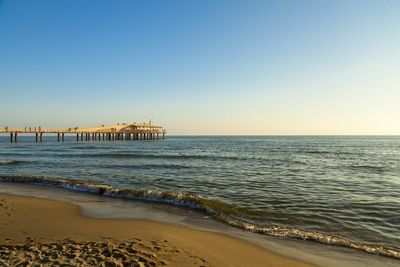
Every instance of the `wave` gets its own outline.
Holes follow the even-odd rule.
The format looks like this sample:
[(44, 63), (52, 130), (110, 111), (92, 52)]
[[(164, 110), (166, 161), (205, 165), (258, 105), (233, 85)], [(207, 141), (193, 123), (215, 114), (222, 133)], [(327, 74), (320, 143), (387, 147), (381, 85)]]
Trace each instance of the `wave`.
[(0, 163), (0, 165), (16, 165), (22, 163), (22, 161), (16, 160), (1, 160)]
[(81, 180), (75, 179), (66, 179), (41, 176), (8, 176), (0, 175), (0, 182), (17, 183), (48, 186), (62, 188), (74, 191), (98, 194), (103, 196), (124, 199), (148, 201), (163, 203), (194, 209), (204, 212), (211, 216), (217, 220), (232, 226), (256, 233), (283, 238), (290, 238), (315, 241), (320, 243), (345, 247), (379, 255), (400, 259), (400, 249), (357, 241), (341, 236), (284, 226), (273, 225), (269, 226), (259, 225), (245, 219), (257, 214), (257, 212), (249, 210), (216, 200), (203, 197), (183, 192), (166, 192), (154, 190), (130, 189), (119, 189), (107, 184), (96, 184)]
[(352, 165), (347, 167), (350, 169), (359, 170), (371, 172), (381, 173), (386, 171), (386, 168), (381, 166), (363, 165)]
[(178, 164), (147, 164), (131, 165), (133, 164), (127, 165), (114, 164), (110, 164), (108, 165), (103, 165), (103, 167), (108, 168), (130, 169), (142, 169), (146, 170), (148, 169), (152, 170), (157, 169), (163, 169), (178, 170), (183, 169), (187, 170), (194, 169), (199, 169), (203, 168), (199, 166), (194, 166)]
[(289, 153), (294, 153), (314, 154), (318, 154), (322, 155), (329, 154), (335, 156), (346, 155), (355, 155), (353, 156), (359, 155), (363, 155), (362, 153), (358, 152), (341, 151), (325, 150), (299, 150), (295, 151), (286, 151)]
[(235, 156), (226, 156), (208, 155), (204, 155), (182, 154), (159, 154), (135, 152), (113, 152), (109, 153), (105, 152), (106, 153), (102, 152), (98, 153), (93, 153), (77, 154), (77, 156), (85, 157), (114, 158), (143, 158), (148, 159), (146, 158), (167, 159), (213, 159), (215, 160), (220, 158), (225, 159), (246, 159), (246, 158)]
[(271, 226), (267, 227), (263, 226), (259, 226), (253, 223), (227, 218), (221, 218), (220, 220), (232, 226), (247, 230), (256, 233), (258, 233), (276, 237), (290, 238), (314, 241), (325, 244), (346, 247), (374, 254), (400, 259), (400, 250), (395, 248), (388, 247), (377, 244), (373, 244), (352, 240), (348, 238), (337, 235), (333, 235), (319, 232), (281, 226)]
[(79, 142), (79, 145), (70, 147), (69, 149), (74, 150), (85, 150), (102, 149), (115, 149), (111, 146), (107, 146), (103, 145), (104, 146), (94, 145), (88, 145), (86, 144), (82, 146)]
[[(99, 158), (122, 159), (151, 159), (172, 160), (176, 159), (187, 160), (198, 160), (215, 161), (220, 160), (243, 161), (259, 162), (274, 161), (278, 161), (287, 162), (287, 159), (275, 159), (256, 156), (222, 155), (200, 154), (163, 154), (143, 152), (133, 151), (135, 152), (127, 151), (123, 151), (119, 152), (108, 152), (86, 153), (70, 153), (60, 154), (56, 156), (76, 158), (74, 157), (93, 158)], [(303, 164), (305, 162), (298, 161), (292, 161), (292, 163)]]
[(302, 150), (304, 151), (300, 151), (300, 153), (311, 154), (335, 154), (331, 151), (325, 151), (309, 150)]

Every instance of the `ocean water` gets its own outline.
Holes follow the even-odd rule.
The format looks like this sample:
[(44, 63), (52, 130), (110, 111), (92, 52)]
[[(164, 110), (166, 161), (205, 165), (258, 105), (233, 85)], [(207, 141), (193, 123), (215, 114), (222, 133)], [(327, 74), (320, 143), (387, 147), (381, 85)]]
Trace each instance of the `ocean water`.
[(74, 136), (68, 137), (64, 143), (56, 143), (56, 137), (46, 136), (43, 143), (33, 143), (32, 136), (20, 136), (19, 143), (10, 144), (8, 136), (1, 136), (0, 141), (0, 181), (18, 183), (41, 184), (125, 199), (152, 201), (199, 210), (224, 223), (250, 231), (271, 236), (309, 240), (331, 245), (343, 246), (400, 259), (400, 136), (229, 136), (168, 136), (166, 140), (152, 141), (108, 141), (76, 142)]

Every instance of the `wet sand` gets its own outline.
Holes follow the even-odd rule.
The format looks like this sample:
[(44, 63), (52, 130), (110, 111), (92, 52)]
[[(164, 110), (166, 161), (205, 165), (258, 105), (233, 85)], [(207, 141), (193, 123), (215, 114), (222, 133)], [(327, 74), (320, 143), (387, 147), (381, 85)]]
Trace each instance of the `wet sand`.
[(34, 264), (42, 264), (46, 266), (67, 264), (78, 266), (283, 266), (313, 266), (309, 264), (275, 254), (248, 242), (221, 234), (191, 229), (186, 226), (167, 224), (145, 220), (117, 219), (95, 219), (82, 216), (79, 207), (67, 203), (30, 197), (24, 197), (0, 194), (0, 265), (11, 265), (30, 266)]

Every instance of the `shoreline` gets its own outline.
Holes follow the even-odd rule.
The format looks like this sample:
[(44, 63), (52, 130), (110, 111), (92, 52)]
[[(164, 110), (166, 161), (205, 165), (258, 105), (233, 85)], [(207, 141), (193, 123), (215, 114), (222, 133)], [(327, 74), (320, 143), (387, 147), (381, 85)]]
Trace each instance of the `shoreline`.
[[(151, 265), (186, 266), (196, 265), (213, 266), (311, 266), (313, 265), (276, 254), (249, 242), (222, 234), (192, 229), (183, 226), (138, 219), (101, 219), (82, 216), (79, 206), (58, 201), (24, 196), (17, 196), (0, 193), (1, 206), (0, 211), (1, 224), (0, 229), (0, 241), (3, 246), (3, 250), (9, 250), (15, 261), (47, 261), (51, 263), (53, 258), (59, 258), (69, 263), (81, 264), (87, 260), (96, 261), (96, 263), (109, 261), (114, 262), (115, 266), (123, 266), (124, 258), (126, 264), (131, 259), (133, 264)], [(67, 247), (74, 247), (77, 255), (64, 254)], [(119, 247), (120, 253), (108, 254), (104, 251)], [(97, 258), (83, 253), (89, 249), (96, 251)], [(37, 256), (21, 252), (29, 248), (37, 253)], [(50, 256), (44, 256), (45, 250), (50, 251)], [(19, 250), (19, 252), (12, 254), (12, 250)], [(31, 255), (30, 259), (27, 255)]]
[(203, 214), (195, 210), (178, 207), (155, 202), (121, 199), (104, 196), (49, 186), (24, 184), (6, 183), (0, 182), (0, 192), (8, 195), (26, 197), (32, 197), (38, 199), (46, 199), (63, 203), (69, 203), (79, 208), (79, 213), (85, 217), (96, 219), (108, 219), (137, 220), (154, 222), (197, 230), (225, 235), (253, 244), (275, 254), (288, 258), (310, 263), (316, 266), (330, 266), (334, 267), (349, 266), (361, 267), (366, 266), (398, 266), (398, 260), (393, 258), (380, 256), (372, 253), (367, 253), (339, 246), (331, 246), (305, 240), (300, 240), (283, 238), (277, 238), (255, 233), (227, 225)]
[[(372, 255), (377, 255), (392, 258), (398, 260), (400, 256), (400, 251), (395, 247), (386, 246), (348, 238), (339, 234), (331, 234), (322, 232), (289, 227), (265, 227), (256, 223), (249, 223), (245, 220), (230, 217), (229, 214), (235, 207), (217, 200), (207, 199), (198, 195), (194, 195), (181, 192), (173, 192), (153, 190), (121, 188), (115, 187), (111, 185), (99, 183), (93, 183), (77, 179), (67, 179), (42, 176), (10, 176), (0, 177), (0, 182), (33, 186), (42, 186), (54, 189), (65, 190), (77, 193), (87, 193), (94, 196), (124, 200), (141, 201), (149, 203), (155, 203), (179, 209), (188, 209), (207, 214), (207, 217), (234, 228), (271, 237), (311, 241), (320, 244), (357, 250)], [(136, 212), (129, 214), (133, 217), (126, 217), (125, 211), (121, 211), (116, 218), (143, 218), (136, 216)], [(154, 216), (148, 216), (146, 211), (141, 213), (142, 217), (150, 220), (154, 220)], [(175, 218), (166, 223), (176, 223)], [(165, 213), (163, 219), (154, 221), (165, 222)], [(72, 202), (82, 208), (81, 203)], [(91, 211), (90, 213), (89, 217), (95, 217)], [(49, 197), (52, 199), (58, 199), (58, 197)]]

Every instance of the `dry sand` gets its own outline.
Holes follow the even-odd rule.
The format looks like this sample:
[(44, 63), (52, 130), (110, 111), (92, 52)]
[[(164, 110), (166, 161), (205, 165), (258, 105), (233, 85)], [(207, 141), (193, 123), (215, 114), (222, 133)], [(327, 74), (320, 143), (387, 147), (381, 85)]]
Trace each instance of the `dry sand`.
[(184, 226), (171, 225), (146, 220), (96, 219), (81, 216), (79, 207), (66, 203), (49, 200), (0, 194), (0, 266), (52, 266), (56, 265), (75, 266), (283, 266), (312, 266), (305, 263), (278, 255), (245, 241), (220, 234), (190, 229)]

